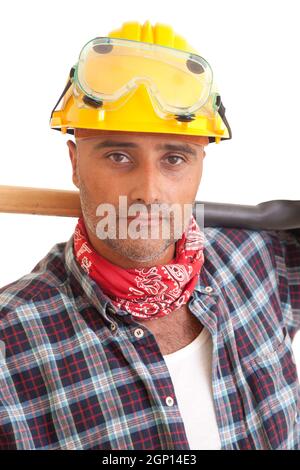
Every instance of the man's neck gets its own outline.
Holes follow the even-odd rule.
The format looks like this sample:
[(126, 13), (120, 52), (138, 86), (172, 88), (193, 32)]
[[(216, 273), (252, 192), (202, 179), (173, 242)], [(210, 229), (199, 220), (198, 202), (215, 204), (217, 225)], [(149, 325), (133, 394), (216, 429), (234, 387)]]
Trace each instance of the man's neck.
[(191, 312), (187, 304), (184, 304), (182, 307), (172, 312), (167, 316), (152, 320), (142, 319), (137, 319), (137, 322), (151, 331), (155, 338), (160, 348), (162, 354), (170, 354), (184, 347), (192, 342), (199, 334), (202, 330), (203, 326), (197, 318)]

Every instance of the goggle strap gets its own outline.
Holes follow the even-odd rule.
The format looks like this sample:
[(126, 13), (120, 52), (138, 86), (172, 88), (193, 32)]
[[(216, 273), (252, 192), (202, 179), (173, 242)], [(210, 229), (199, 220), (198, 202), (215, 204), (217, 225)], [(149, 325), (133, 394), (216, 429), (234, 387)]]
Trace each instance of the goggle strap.
[[(223, 104), (221, 100), (220, 101), (220, 106), (218, 112), (224, 123), (228, 130), (229, 136), (229, 138), (223, 140), (227, 140), (228, 140), (232, 138), (232, 134), (230, 126), (225, 115), (225, 111), (226, 109)], [(222, 140), (224, 139), (220, 139)]]
[(68, 82), (65, 87), (62, 93), (53, 109), (51, 113), (50, 120), (51, 122), (52, 116), (53, 114), (58, 105), (65, 94), (70, 87), (72, 83), (72, 81), (75, 71), (75, 67), (73, 66), (70, 71), (69, 75), (69, 79)]
[[(74, 135), (74, 129), (67, 129), (66, 132), (67, 133), (71, 135)], [(61, 128), (51, 128), (53, 129), (61, 132)]]
[[(222, 119), (222, 120), (225, 125), (227, 129), (229, 134), (229, 138), (222, 138), (221, 136), (221, 140), (228, 140), (232, 138), (232, 132), (229, 124), (225, 115), (226, 108), (224, 106), (221, 100), (221, 98), (219, 94), (218, 96), (219, 101), (218, 104), (219, 106), (218, 113)], [(215, 137), (209, 137), (209, 143), (211, 143), (215, 142)]]

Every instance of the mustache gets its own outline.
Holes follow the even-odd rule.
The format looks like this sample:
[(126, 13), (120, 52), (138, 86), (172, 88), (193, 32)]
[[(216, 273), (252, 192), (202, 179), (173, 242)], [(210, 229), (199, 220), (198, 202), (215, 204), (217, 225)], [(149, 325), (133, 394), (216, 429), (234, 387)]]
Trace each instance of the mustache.
[(155, 217), (159, 217), (162, 219), (173, 219), (174, 217), (174, 213), (165, 209), (155, 209), (154, 211), (150, 209), (151, 210), (142, 210), (136, 209), (132, 210), (128, 209), (128, 213), (124, 216), (124, 214), (120, 215), (120, 213), (116, 212), (116, 217), (121, 219), (128, 218), (128, 219), (138, 217)]

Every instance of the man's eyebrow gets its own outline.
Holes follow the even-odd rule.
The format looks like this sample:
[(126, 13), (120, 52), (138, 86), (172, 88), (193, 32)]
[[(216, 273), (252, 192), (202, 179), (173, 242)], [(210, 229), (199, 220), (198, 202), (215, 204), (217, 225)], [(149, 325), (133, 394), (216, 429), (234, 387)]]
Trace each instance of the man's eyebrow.
[(155, 147), (158, 150), (162, 150), (179, 151), (190, 154), (194, 156), (198, 155), (197, 154), (197, 151), (188, 144), (184, 143), (180, 144), (160, 144)]
[[(154, 148), (158, 150), (163, 150), (180, 151), (196, 156), (198, 152), (187, 143), (173, 144), (167, 143), (165, 144), (159, 144)], [(118, 147), (137, 148), (140, 146), (133, 142), (127, 142), (129, 141), (124, 142), (111, 140), (105, 140), (98, 143), (93, 147), (94, 150), (98, 150), (102, 148), (113, 147)]]

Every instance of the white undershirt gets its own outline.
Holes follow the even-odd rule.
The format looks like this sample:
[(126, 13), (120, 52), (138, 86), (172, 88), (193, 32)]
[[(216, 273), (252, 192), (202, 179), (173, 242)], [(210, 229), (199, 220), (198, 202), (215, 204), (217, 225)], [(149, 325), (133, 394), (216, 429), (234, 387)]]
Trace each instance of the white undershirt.
[(164, 356), (174, 387), (178, 405), (182, 416), (189, 444), (191, 450), (221, 449), (221, 444), (216, 420), (212, 390), (212, 342), (210, 333), (204, 326), (198, 337), (185, 347), (173, 353)]

